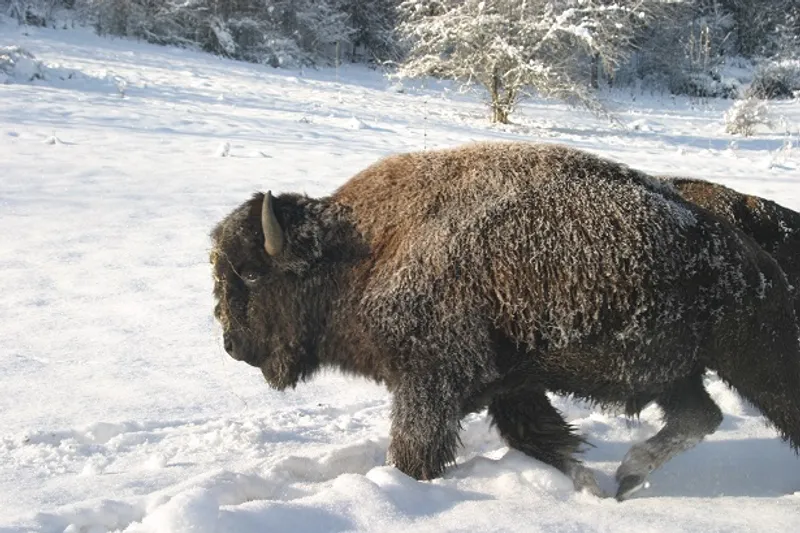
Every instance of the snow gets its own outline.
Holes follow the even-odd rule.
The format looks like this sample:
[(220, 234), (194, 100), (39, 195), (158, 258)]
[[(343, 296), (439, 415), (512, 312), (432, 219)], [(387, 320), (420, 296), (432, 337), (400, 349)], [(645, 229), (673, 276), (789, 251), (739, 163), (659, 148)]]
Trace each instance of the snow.
[[(650, 488), (624, 504), (574, 493), (567, 479), (553, 469), (505, 447), (481, 413), (465, 419), (459, 464), (434, 482), (418, 482), (385, 465), (390, 398), (385, 389), (365, 381), (329, 373), (284, 394), (268, 389), (257, 371), (227, 358), (213, 317), (208, 232), (219, 219), (256, 190), (297, 191), (322, 196), (383, 154), (453, 145), (480, 139), (514, 139), (565, 143), (657, 173), (703, 177), (800, 209), (800, 132), (800, 101), (781, 101), (770, 106), (785, 128), (741, 138), (724, 134), (723, 114), (732, 102), (680, 98), (621, 90), (607, 95), (623, 124), (614, 126), (560, 104), (535, 100), (522, 105), (511, 126), (489, 126), (481, 100), (434, 81), (398, 86), (379, 72), (361, 67), (295, 71), (238, 63), (195, 52), (96, 37), (84, 31), (57, 31), (0, 24), (0, 46), (23, 46), (44, 66), (78, 74), (0, 85), (0, 389), (0, 532), (10, 532), (369, 531), (727, 532), (800, 530), (800, 462), (752, 408), (712, 375), (707, 386), (726, 414), (719, 432), (652, 475)], [(604, 488), (613, 489), (613, 471), (631, 444), (659, 429), (659, 409), (650, 406), (637, 423), (560, 397), (554, 402), (595, 446), (585, 456)]]

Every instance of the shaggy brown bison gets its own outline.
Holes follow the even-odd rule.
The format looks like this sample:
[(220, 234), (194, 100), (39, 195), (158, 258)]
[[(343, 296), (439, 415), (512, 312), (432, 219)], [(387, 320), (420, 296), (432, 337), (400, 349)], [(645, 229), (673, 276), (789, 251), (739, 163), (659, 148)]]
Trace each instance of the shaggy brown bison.
[(769, 200), (755, 196), (743, 194), (721, 185), (697, 179), (664, 176), (658, 178), (673, 186), (682, 197), (710, 211), (717, 216), (722, 218), (749, 236), (774, 258), (784, 271), (794, 290), (795, 313), (800, 318), (800, 213), (784, 207)]
[(800, 350), (797, 327), (785, 275), (772, 258), (748, 238), (714, 215), (680, 198), (670, 187), (627, 167), (565, 147), (516, 143), (488, 143), (447, 150), (390, 156), (360, 172), (329, 197), (316, 199), (294, 194), (258, 194), (228, 215), (212, 232), (217, 320), (222, 324), (225, 349), (234, 358), (259, 368), (269, 384), (280, 391), (310, 377), (321, 367), (333, 367), (385, 383), (393, 394), (390, 459), (401, 471), (421, 480), (435, 478), (455, 459), (461, 417), (484, 406), (507, 444), (568, 474), (578, 488), (601, 494), (592, 475), (575, 456), (583, 441), (548, 400), (547, 391), (569, 394), (603, 404), (626, 404), (632, 410), (652, 399), (664, 409), (665, 426), (651, 439), (633, 446), (617, 471), (620, 500), (641, 486), (649, 473), (717, 428), (723, 415), (702, 386), (703, 371), (712, 368), (765, 414), (795, 449), (800, 443)]

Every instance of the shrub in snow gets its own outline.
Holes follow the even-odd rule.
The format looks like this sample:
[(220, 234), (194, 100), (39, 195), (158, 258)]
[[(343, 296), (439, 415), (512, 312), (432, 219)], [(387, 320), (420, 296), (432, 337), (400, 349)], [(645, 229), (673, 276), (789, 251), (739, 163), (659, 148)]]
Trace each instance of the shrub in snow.
[(690, 72), (677, 74), (672, 76), (669, 81), (669, 89), (672, 94), (689, 96), (701, 98), (715, 98), (734, 99), (738, 97), (740, 93), (740, 84), (736, 79), (728, 78), (723, 78), (719, 75), (713, 72)]
[(795, 146), (795, 142), (790, 138), (785, 138), (781, 147), (773, 152), (771, 158), (769, 165), (770, 168), (779, 165), (787, 164), (791, 160)]
[(44, 66), (28, 51), (18, 46), (6, 46), (0, 48), (0, 83), (10, 83), (14, 81), (30, 82), (36, 79), (44, 79)]
[(739, 134), (746, 137), (753, 135), (756, 126), (761, 125), (771, 126), (771, 122), (766, 104), (762, 101), (753, 97), (737, 100), (734, 104), (725, 114), (725, 128), (727, 133), (732, 134)]
[(800, 91), (800, 61), (795, 60), (791, 61), (771, 62), (762, 66), (755, 72), (753, 80), (747, 92), (747, 96), (763, 99), (773, 99), (792, 98), (795, 92)]

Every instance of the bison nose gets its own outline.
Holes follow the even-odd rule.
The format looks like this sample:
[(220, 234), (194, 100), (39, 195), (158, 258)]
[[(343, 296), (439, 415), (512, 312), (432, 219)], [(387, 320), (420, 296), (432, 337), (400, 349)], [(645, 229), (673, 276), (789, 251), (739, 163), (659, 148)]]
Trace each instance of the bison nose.
[(226, 351), (234, 360), (245, 362), (252, 366), (259, 367), (261, 366), (260, 357), (250, 349), (246, 340), (229, 333), (223, 333), (223, 344)]
[(238, 360), (238, 358), (235, 353), (234, 348), (234, 344), (232, 336), (227, 333), (223, 333), (223, 342), (225, 351), (232, 357)]

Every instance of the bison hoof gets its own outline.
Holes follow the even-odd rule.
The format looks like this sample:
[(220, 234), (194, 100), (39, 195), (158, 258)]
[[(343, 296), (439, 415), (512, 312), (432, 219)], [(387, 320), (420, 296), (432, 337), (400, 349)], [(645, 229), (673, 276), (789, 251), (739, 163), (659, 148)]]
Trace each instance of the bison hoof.
[(601, 489), (592, 471), (581, 464), (576, 464), (571, 468), (569, 473), (573, 481), (573, 484), (576, 491), (590, 494), (599, 498), (605, 498), (610, 495)]
[(636, 492), (643, 488), (649, 486), (644, 475), (633, 474), (622, 477), (619, 482), (619, 486), (616, 495), (616, 499), (619, 501), (623, 501), (627, 499)]

